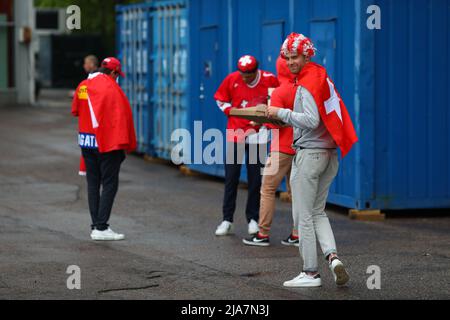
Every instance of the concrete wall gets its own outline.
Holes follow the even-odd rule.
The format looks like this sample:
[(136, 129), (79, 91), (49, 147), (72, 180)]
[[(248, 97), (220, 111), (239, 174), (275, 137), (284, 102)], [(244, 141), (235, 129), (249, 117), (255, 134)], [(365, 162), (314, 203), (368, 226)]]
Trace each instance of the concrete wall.
[[(11, 17), (12, 21), (7, 22), (3, 21), (3, 29), (8, 28), (13, 31), (11, 37), (11, 41), (7, 41), (7, 48), (4, 48), (8, 54), (7, 66), (11, 73), (9, 80), (8, 86), (2, 86), (0, 89), (0, 106), (19, 104), (27, 105), (34, 104), (35, 72), (35, 62), (32, 47), (32, 43), (34, 36), (34, 30), (35, 22), (33, 0), (12, 0), (12, 2), (2, 2), (2, 12), (13, 12)], [(31, 31), (31, 42), (28, 43), (23, 41), (23, 28), (29, 27)], [(12, 7), (13, 10), (7, 9)]]
[(15, 26), (14, 43), (15, 61), (14, 65), (15, 71), (15, 83), (17, 94), (17, 103), (22, 104), (34, 104), (35, 72), (35, 62), (31, 43), (26, 43), (21, 40), (21, 34), (24, 27), (29, 27), (32, 31), (32, 37), (34, 37), (34, 29), (35, 23), (33, 0), (16, 0), (14, 3), (14, 18)]

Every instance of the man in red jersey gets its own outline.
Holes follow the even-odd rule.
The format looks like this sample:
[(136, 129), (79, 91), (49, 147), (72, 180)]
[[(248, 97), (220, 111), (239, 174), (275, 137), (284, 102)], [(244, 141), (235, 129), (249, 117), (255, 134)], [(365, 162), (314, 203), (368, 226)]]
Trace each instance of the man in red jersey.
[(119, 61), (114, 58), (108, 58), (103, 61), (99, 72), (90, 75), (88, 79), (81, 82), (76, 91), (72, 106), (72, 114), (79, 118), (79, 143), (86, 166), (88, 189), (88, 200), (92, 223), (91, 239), (107, 241), (120, 240), (124, 239), (124, 235), (116, 233), (110, 229), (108, 223), (116, 194), (118, 190), (120, 167), (125, 158), (125, 151), (133, 151), (136, 146), (136, 140), (130, 105), (126, 97), (116, 82), (118, 76), (123, 75)]
[(215, 235), (221, 236), (233, 233), (233, 219), (236, 206), (236, 200), (243, 155), (244, 151), (248, 176), (248, 194), (246, 212), (249, 234), (255, 234), (259, 231), (257, 222), (259, 215), (262, 162), (259, 155), (260, 149), (267, 145), (267, 140), (260, 139), (265, 128), (260, 131), (261, 127), (246, 119), (230, 116), (230, 111), (235, 108), (245, 108), (255, 106), (259, 104), (267, 104), (269, 89), (280, 86), (276, 76), (271, 73), (259, 70), (257, 59), (249, 55), (245, 55), (239, 59), (237, 66), (239, 70), (227, 76), (218, 89), (214, 97), (219, 107), (228, 118), (226, 140), (227, 138), (227, 154), (225, 164), (225, 188), (223, 206), (223, 222), (218, 226)]
[[(272, 140), (270, 153), (264, 170), (261, 191), (259, 223), (259, 232), (252, 236), (243, 240), (244, 244), (254, 246), (270, 246), (269, 236), (270, 230), (275, 210), (276, 192), (284, 177), (287, 177), (288, 190), (289, 188), (289, 180), (292, 163), (295, 151), (292, 147), (293, 141), (293, 128), (289, 126), (276, 126), (272, 124), (264, 124), (270, 129), (272, 129)], [(281, 85), (273, 91), (269, 105), (293, 110), (293, 107), (296, 93), (295, 76), (288, 68), (286, 61), (280, 56), (277, 61), (277, 75)], [(282, 241), (282, 245), (293, 246), (298, 246), (299, 241), (298, 236), (297, 227), (294, 227), (288, 238)]]

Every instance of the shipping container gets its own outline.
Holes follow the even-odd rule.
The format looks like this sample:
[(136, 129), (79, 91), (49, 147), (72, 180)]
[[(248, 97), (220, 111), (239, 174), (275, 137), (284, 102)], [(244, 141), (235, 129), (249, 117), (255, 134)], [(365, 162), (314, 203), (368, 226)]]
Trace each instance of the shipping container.
[[(225, 129), (226, 119), (214, 102), (213, 95), (224, 77), (234, 70), (237, 59), (244, 54), (252, 54), (258, 58), (263, 69), (274, 72), (276, 59), (283, 40), (291, 31), (301, 32), (310, 37), (318, 49), (315, 61), (325, 66), (348, 108), (360, 140), (347, 157), (340, 162), (340, 171), (330, 191), (328, 202), (349, 208), (370, 209), (449, 208), (450, 204), (449, 91), (450, 30), (449, 25), (450, 1), (442, 0), (357, 0), (353, 1), (333, 0), (216, 0), (188, 0), (179, 2), (157, 1), (143, 5), (152, 7), (152, 48), (147, 57), (153, 61), (150, 112), (154, 117), (151, 123), (153, 135), (149, 153), (169, 159), (172, 146), (169, 133), (175, 128), (187, 128), (194, 134), (195, 121), (201, 121), (203, 132), (210, 128)], [(174, 15), (174, 4), (183, 9), (185, 37), (182, 42), (187, 65), (179, 89), (185, 103), (181, 109), (174, 107), (175, 94), (171, 93), (176, 71), (165, 69), (174, 65), (175, 55), (169, 16)], [(223, 165), (190, 165), (192, 169), (214, 175), (224, 176)], [(139, 5), (118, 8), (118, 16)], [(371, 28), (371, 22), (380, 17), (380, 28)], [(123, 48), (119, 46), (119, 54), (123, 54)]]
[(117, 7), (117, 30), (118, 56), (124, 63), (124, 68), (126, 76), (120, 83), (131, 102), (135, 119), (138, 143), (138, 151), (156, 157), (170, 159), (172, 149), (174, 144), (171, 140), (171, 133), (177, 128), (187, 128), (188, 120), (188, 25), (186, 1), (162, 1), (151, 3)]
[(150, 6), (137, 6), (135, 7), (130, 7), (117, 16), (117, 29), (120, 30), (117, 34), (117, 42), (120, 48), (118, 57), (122, 62), (126, 77), (120, 79), (119, 81), (122, 88), (129, 99), (132, 109), (136, 130), (137, 144), (138, 142), (137, 151), (143, 153), (151, 152), (150, 143), (152, 135), (150, 131), (153, 126), (152, 121), (153, 117), (151, 103), (151, 78), (152, 74), (150, 68), (151, 41), (150, 12)]

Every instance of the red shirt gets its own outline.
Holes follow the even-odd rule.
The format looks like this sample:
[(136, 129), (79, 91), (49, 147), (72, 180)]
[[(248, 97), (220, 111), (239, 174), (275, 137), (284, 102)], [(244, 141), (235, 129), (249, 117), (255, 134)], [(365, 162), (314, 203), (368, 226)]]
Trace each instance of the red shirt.
[[(227, 141), (241, 143), (245, 142), (246, 136), (259, 131), (259, 127), (251, 126), (249, 120), (231, 116), (229, 115), (232, 108), (241, 108), (252, 107), (261, 104), (267, 104), (268, 96), (268, 89), (278, 87), (279, 83), (277, 78), (274, 74), (260, 70), (258, 76), (253, 85), (247, 85), (243, 80), (239, 72), (234, 72), (227, 76), (220, 86), (213, 98), (218, 101), (219, 106), (228, 117), (227, 130)], [(239, 129), (244, 130), (241, 134), (237, 130)]]
[[(280, 87), (276, 88), (272, 94), (271, 99), (271, 106), (276, 107), (289, 109), (293, 110), (297, 88), (292, 82), (287, 81), (282, 83)], [(293, 127), (278, 127), (274, 125), (270, 124), (265, 124), (268, 128), (273, 129), (279, 129), (279, 144), (276, 140), (276, 136), (272, 130), (271, 152), (279, 152), (292, 155), (295, 155), (295, 151), (292, 147), (293, 141)]]
[(76, 117), (78, 117), (79, 129), (78, 142), (80, 147), (89, 149), (98, 148), (97, 142), (95, 138), (95, 134), (92, 123), (90, 110), (88, 101), (87, 84), (87, 80), (83, 80), (79, 85), (76, 90), (73, 98), (72, 107), (72, 114)]

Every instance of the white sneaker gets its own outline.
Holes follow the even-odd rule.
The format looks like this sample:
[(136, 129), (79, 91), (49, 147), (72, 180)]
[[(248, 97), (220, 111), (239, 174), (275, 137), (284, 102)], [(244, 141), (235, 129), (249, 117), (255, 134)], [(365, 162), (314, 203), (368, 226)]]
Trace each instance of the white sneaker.
[(218, 236), (223, 236), (228, 235), (233, 233), (233, 225), (231, 222), (227, 221), (223, 221), (217, 228), (215, 232), (215, 235)]
[(293, 279), (289, 281), (284, 282), (283, 286), (288, 287), (320, 287), (321, 285), (321, 279), (319, 273), (315, 276), (311, 276), (306, 274), (307, 273), (302, 272), (300, 275)]
[(249, 235), (253, 235), (258, 233), (259, 231), (258, 223), (254, 220), (253, 219), (249, 222), (248, 227), (248, 231)]
[(349, 276), (345, 269), (345, 268), (343, 264), (339, 259), (335, 258), (329, 265), (331, 271), (334, 277), (335, 282), (337, 286), (345, 285), (349, 280)]
[(95, 241), (117, 241), (122, 240), (126, 237), (122, 234), (119, 234), (113, 231), (112, 229), (108, 228), (107, 230), (101, 231), (94, 229), (91, 234), (91, 239)]

